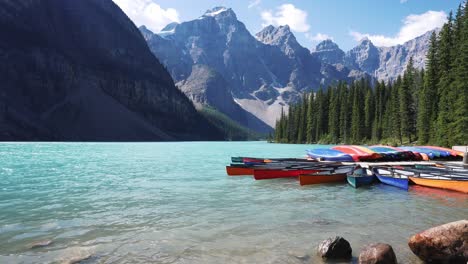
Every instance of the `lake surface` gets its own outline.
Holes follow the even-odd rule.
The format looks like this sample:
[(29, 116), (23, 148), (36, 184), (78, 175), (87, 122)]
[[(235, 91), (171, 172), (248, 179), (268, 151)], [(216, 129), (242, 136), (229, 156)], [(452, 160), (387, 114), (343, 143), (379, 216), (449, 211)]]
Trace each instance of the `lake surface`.
[[(366, 243), (385, 242), (393, 245), (400, 263), (420, 263), (407, 247), (407, 240), (413, 234), (433, 226), (466, 218), (468, 214), (468, 195), (419, 187), (412, 188), (407, 192), (389, 186), (379, 185), (356, 190), (346, 184), (324, 185), (301, 187), (295, 179), (263, 181), (256, 181), (249, 177), (228, 177), (224, 171), (232, 156), (302, 157), (309, 145), (275, 145), (262, 142), (184, 142), (173, 143), (0, 143), (0, 263), (39, 263), (64, 262), (91, 256), (84, 263), (322, 263), (315, 254), (318, 243), (329, 236), (340, 235), (350, 241), (355, 257)], [(30, 249), (32, 243), (50, 239), (54, 243), (44, 248)]]

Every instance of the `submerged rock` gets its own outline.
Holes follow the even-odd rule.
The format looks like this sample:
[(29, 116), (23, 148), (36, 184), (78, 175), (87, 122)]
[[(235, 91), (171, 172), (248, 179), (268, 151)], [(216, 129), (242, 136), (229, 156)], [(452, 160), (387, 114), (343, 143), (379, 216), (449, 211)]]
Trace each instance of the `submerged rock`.
[(415, 235), (410, 238), (408, 244), (412, 251), (422, 260), (426, 262), (468, 263), (468, 219), (454, 222), (431, 228)]
[(390, 245), (382, 243), (378, 243), (374, 244), (371, 244), (364, 247), (359, 256), (359, 264), (397, 264), (397, 260), (393, 249)]
[(319, 253), (319, 254), (322, 258), (333, 259), (347, 259), (351, 258), (352, 254), (352, 249), (349, 242), (343, 238), (338, 236), (337, 236), (333, 238), (330, 238), (321, 242), (318, 249)]
[(50, 240), (45, 240), (41, 241), (35, 242), (30, 245), (30, 249), (34, 249), (39, 248), (46, 247), (52, 244), (54, 242)]

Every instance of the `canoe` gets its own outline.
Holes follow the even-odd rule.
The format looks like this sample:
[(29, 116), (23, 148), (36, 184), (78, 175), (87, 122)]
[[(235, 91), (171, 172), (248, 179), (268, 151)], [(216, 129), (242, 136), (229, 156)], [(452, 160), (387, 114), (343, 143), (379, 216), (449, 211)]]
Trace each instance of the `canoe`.
[(404, 150), (403, 149), (390, 146), (383, 146), (380, 145), (376, 146), (372, 146), (375, 147), (391, 150), (398, 152), (402, 154), (405, 160), (412, 160), (416, 161), (425, 160), (429, 160), (429, 157), (428, 159), (427, 155), (422, 156), (419, 152), (414, 151)]
[(451, 156), (456, 157), (463, 157), (464, 155), (464, 153), (460, 151), (454, 150), (447, 148), (440, 147), (436, 146), (423, 146), (423, 148), (433, 149), (435, 150), (444, 151), (450, 153)]
[(246, 167), (230, 166), (226, 166), (226, 170), (228, 175), (231, 176), (238, 176), (253, 175), (254, 173), (254, 168), (252, 167)]
[(438, 152), (434, 150), (421, 148), (415, 147), (408, 147), (402, 146), (398, 148), (400, 148), (404, 150), (415, 152), (427, 155), (429, 159), (433, 160), (434, 159), (442, 157), (440, 156), (442, 155)]
[[(359, 169), (360, 171), (354, 171), (353, 174), (348, 174), (347, 176), (347, 180), (349, 184), (355, 188), (358, 188), (363, 186), (372, 184), (374, 182), (375, 178), (375, 177), (371, 171), (367, 169)], [(361, 170), (366, 170), (366, 171), (365, 175)]]
[(392, 172), (391, 169), (373, 168), (372, 170), (375, 176), (377, 177), (380, 182), (388, 185), (396, 187), (401, 189), (408, 190), (409, 186), (409, 182), (408, 177), (402, 175), (397, 173)]
[(341, 182), (345, 182), (347, 173), (343, 173), (321, 172), (317, 172), (319, 173), (307, 174), (301, 174), (299, 177), (299, 181), (301, 186), (307, 185), (318, 184), (326, 183)]
[(323, 170), (319, 168), (311, 168), (309, 169), (254, 169), (254, 173), (253, 173), (255, 180), (262, 180), (273, 179), (286, 178), (297, 177), (302, 174), (309, 174), (319, 172)]
[(382, 146), (372, 146), (368, 148), (375, 152), (385, 155), (388, 158), (392, 158), (390, 159), (396, 161), (400, 161), (413, 160), (414, 155), (410, 152), (405, 151), (401, 151), (386, 147)]
[(411, 177), (410, 175), (409, 179), (416, 184), (419, 185), (427, 187), (437, 188), (444, 189), (461, 192), (466, 193), (468, 193), (468, 180), (462, 180), (450, 178), (440, 179), (435, 178), (417, 177)]
[(234, 163), (241, 163), (239, 164), (246, 163), (266, 163), (285, 162), (296, 162), (309, 163), (313, 163), (317, 161), (315, 161), (303, 158), (265, 158), (245, 157), (231, 157), (231, 161)]
[(355, 146), (348, 145), (345, 145), (341, 146), (336, 146), (332, 148), (332, 149), (340, 151), (349, 155), (353, 158), (353, 160), (357, 162), (360, 161), (374, 161), (379, 159), (383, 157), (382, 156), (376, 153), (369, 153)]
[(347, 154), (337, 150), (330, 149), (316, 148), (318, 149), (313, 149), (307, 150), (307, 155), (311, 158), (318, 160), (325, 161), (330, 161), (349, 162), (353, 162), (354, 160), (351, 156)]

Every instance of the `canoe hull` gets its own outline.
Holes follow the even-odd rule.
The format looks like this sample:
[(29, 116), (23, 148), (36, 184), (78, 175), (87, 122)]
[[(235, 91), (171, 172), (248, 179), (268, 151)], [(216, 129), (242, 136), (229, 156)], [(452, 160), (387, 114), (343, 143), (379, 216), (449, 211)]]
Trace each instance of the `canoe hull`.
[(254, 169), (252, 168), (244, 167), (226, 166), (226, 171), (229, 176), (242, 176), (253, 175), (254, 173)]
[(348, 183), (355, 188), (357, 188), (368, 185), (372, 184), (374, 182), (375, 178), (374, 176), (360, 176), (349, 175), (347, 178)]
[(416, 184), (419, 185), (427, 187), (437, 188), (444, 189), (461, 192), (466, 193), (468, 193), (468, 181), (447, 180), (439, 179), (431, 179), (415, 177), (410, 177), (410, 180)]
[(302, 186), (307, 185), (320, 184), (325, 183), (344, 182), (346, 178), (346, 174), (325, 175), (321, 175), (319, 174), (317, 175), (300, 175), (299, 177), (300, 185)]
[(396, 178), (388, 176), (383, 176), (378, 174), (376, 175), (380, 182), (381, 182), (388, 185), (396, 187), (401, 189), (408, 190), (409, 187), (408, 186), (409, 182), (407, 178)]
[(253, 174), (256, 181), (257, 180), (266, 180), (271, 179), (288, 178), (297, 177), (302, 174), (307, 174), (320, 172), (320, 170), (318, 169), (299, 169), (295, 170), (287, 169), (261, 169), (259, 170), (255, 169)]

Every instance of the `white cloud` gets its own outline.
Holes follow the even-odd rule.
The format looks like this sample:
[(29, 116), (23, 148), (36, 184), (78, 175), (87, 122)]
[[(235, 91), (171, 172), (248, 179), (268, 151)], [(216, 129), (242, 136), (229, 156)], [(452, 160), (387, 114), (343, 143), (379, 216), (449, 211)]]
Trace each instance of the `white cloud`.
[(259, 5), (260, 5), (262, 0), (253, 0), (249, 3), (248, 8), (250, 9)]
[(403, 25), (396, 36), (374, 35), (366, 33), (362, 33), (354, 31), (350, 31), (349, 34), (357, 41), (358, 41), (366, 37), (372, 41), (375, 45), (380, 46), (393, 46), (398, 44), (402, 44), (419, 36), (427, 32), (436, 28), (442, 27), (447, 20), (447, 14), (443, 11), (429, 11), (420, 15), (414, 14), (410, 15), (406, 17), (403, 21)]
[(317, 35), (311, 35), (308, 33), (306, 33), (305, 36), (308, 39), (313, 42), (320, 42), (326, 40), (332, 40), (334, 39), (330, 36), (326, 34), (320, 33), (315, 34)]
[(408, 0), (400, 0), (400, 3), (404, 3), (408, 2)]
[(261, 12), (261, 15), (263, 22), (262, 26), (264, 27), (270, 25), (278, 26), (283, 25), (289, 25), (292, 31), (301, 32), (308, 32), (311, 26), (307, 22), (307, 17), (308, 15), (306, 11), (297, 8), (291, 4), (284, 4), (276, 8), (278, 9), (274, 13), (270, 10)]
[(151, 0), (113, 0), (127, 15), (137, 26), (145, 25), (146, 27), (155, 32), (158, 32), (168, 24), (174, 22), (180, 22), (179, 14), (177, 10), (172, 8), (163, 9), (156, 3)]

